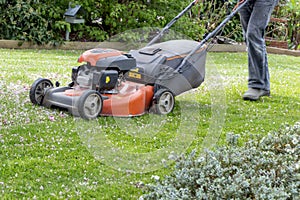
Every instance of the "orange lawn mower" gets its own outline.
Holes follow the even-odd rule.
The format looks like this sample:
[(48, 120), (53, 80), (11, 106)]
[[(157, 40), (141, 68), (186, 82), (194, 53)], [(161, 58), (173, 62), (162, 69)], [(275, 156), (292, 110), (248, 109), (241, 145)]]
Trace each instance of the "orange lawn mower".
[(167, 114), (173, 111), (175, 103), (175, 96), (179, 95), (191, 89), (199, 87), (204, 80), (205, 74), (205, 66), (207, 50), (207, 42), (218, 34), (223, 26), (230, 20), (247, 1), (241, 2), (214, 31), (206, 35), (204, 39), (200, 42), (189, 40), (172, 40), (160, 43), (156, 43), (164, 34), (176, 21), (196, 4), (197, 0), (191, 3), (165, 26), (145, 47), (137, 50), (132, 50), (125, 52), (113, 49), (97, 48), (89, 50), (80, 55), (78, 62), (83, 64), (72, 69), (72, 81), (68, 86), (60, 87), (58, 83), (56, 88), (49, 79), (39, 78), (32, 84), (29, 95), (32, 103), (49, 108), (57, 108), (66, 109), (75, 116), (81, 117), (85, 119), (94, 119), (100, 116), (110, 116), (129, 117), (142, 115), (150, 111), (157, 114)]

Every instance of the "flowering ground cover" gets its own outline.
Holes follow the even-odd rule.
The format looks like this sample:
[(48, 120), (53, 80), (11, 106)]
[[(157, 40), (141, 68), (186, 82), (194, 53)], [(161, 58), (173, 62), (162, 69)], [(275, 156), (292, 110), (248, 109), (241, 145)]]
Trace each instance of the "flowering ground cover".
[[(138, 199), (145, 191), (145, 185), (158, 179), (171, 172), (173, 163), (165, 160), (172, 159), (171, 153), (177, 146), (183, 153), (196, 149), (224, 144), (228, 133), (240, 135), (239, 145), (243, 145), (253, 134), (266, 135), (270, 132), (275, 131), (286, 124), (292, 125), (300, 120), (300, 58), (282, 55), (269, 55), (269, 62), (271, 77), (271, 97), (255, 102), (242, 101), (241, 96), (247, 88), (247, 55), (243, 53), (209, 53), (207, 60), (207, 76), (205, 82), (198, 88), (177, 97), (175, 110), (169, 116), (154, 116), (150, 113), (140, 117), (126, 118), (100, 117), (96, 120), (89, 122), (76, 118), (61, 110), (52, 110), (32, 105), (29, 99), (29, 89), (34, 80), (40, 77), (49, 78), (54, 82), (59, 80), (62, 86), (70, 83), (71, 67), (79, 65), (76, 61), (81, 51), (43, 50), (16, 50), (0, 49), (0, 160), (0, 196), (7, 199), (20, 198), (86, 199), (90, 198), (105, 199)], [(150, 157), (133, 161), (136, 155), (151, 155), (150, 163), (144, 161)], [(156, 157), (160, 149), (166, 149), (169, 147), (167, 156), (163, 155)], [(124, 153), (116, 158), (116, 149), (120, 149)]]

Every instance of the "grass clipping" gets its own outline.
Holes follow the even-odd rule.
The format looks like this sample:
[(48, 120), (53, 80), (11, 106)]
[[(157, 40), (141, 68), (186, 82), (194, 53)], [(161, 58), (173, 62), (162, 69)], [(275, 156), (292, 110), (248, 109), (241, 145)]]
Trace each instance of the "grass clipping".
[(229, 137), (228, 144), (226, 147), (219, 148), (214, 151), (207, 152), (204, 157), (197, 158), (194, 153), (186, 157), (179, 157), (174, 172), (163, 180), (156, 179), (157, 183), (149, 186), (149, 193), (140, 199), (295, 199), (299, 197), (300, 179), (299, 166), (300, 142), (300, 124), (298, 121), (293, 127), (288, 126), (281, 129), (277, 132), (271, 133), (262, 138), (254, 138), (241, 147), (237, 145), (236, 137)]

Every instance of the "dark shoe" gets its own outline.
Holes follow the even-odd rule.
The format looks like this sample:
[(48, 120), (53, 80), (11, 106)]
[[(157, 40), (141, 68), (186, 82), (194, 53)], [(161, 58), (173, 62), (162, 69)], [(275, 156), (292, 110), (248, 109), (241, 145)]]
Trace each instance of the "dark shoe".
[(246, 100), (255, 101), (259, 99), (260, 97), (265, 96), (270, 96), (270, 92), (269, 90), (257, 89), (253, 88), (249, 88), (248, 91), (247, 90), (243, 96), (243, 99)]

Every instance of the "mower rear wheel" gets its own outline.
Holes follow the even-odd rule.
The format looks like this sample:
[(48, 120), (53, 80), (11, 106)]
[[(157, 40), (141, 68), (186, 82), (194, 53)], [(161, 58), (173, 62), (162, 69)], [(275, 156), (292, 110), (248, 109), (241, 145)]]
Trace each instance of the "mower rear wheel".
[(45, 89), (54, 87), (53, 86), (53, 84), (49, 79), (39, 78), (32, 84), (29, 94), (31, 102), (36, 105), (41, 105), (43, 103), (43, 99), (45, 94)]
[(87, 90), (81, 95), (78, 101), (78, 112), (81, 118), (82, 117), (84, 119), (88, 119), (88, 120), (97, 118), (101, 112), (103, 107), (103, 101), (102, 97), (99, 92), (98, 92), (94, 90)]
[(171, 113), (174, 108), (175, 103), (175, 99), (173, 93), (170, 91), (166, 89), (159, 89), (154, 95), (154, 102), (153, 107), (154, 105), (154, 111), (156, 114), (160, 114), (165, 115)]

